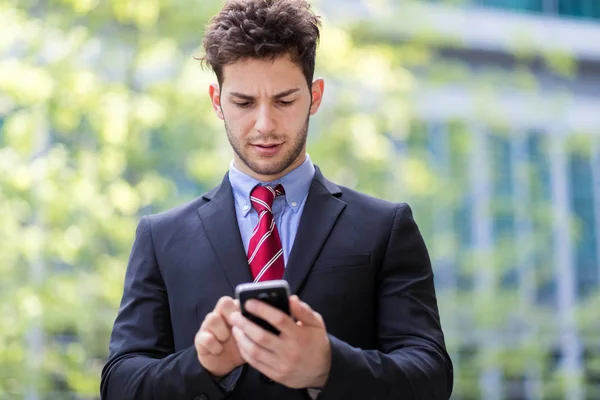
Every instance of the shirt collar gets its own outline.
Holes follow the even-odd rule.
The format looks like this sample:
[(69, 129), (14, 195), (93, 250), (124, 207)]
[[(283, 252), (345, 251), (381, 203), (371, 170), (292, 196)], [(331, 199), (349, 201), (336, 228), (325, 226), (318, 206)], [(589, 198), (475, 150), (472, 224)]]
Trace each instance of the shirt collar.
[(315, 171), (314, 166), (307, 153), (306, 158), (302, 164), (279, 179), (271, 182), (262, 182), (242, 172), (235, 167), (232, 159), (229, 170), (229, 179), (232, 187), (234, 199), (244, 218), (251, 209), (250, 194), (253, 188), (258, 185), (271, 186), (275, 186), (281, 183), (285, 191), (285, 200), (288, 205), (294, 212), (298, 212), (300, 206), (307, 196)]

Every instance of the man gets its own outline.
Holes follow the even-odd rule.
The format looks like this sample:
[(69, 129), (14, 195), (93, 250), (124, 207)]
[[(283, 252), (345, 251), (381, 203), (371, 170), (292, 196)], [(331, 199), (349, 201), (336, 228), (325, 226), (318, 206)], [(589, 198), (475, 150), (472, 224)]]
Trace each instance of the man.
[[(448, 399), (453, 385), (452, 363), (445, 349), (428, 253), (408, 205), (385, 202), (339, 186), (326, 179), (305, 152), (309, 120), (319, 109), (324, 91), (323, 79), (313, 80), (316, 47), (319, 37), (319, 20), (303, 0), (229, 0), (208, 28), (204, 41), (206, 63), (214, 70), (219, 84), (210, 85), (209, 94), (217, 116), (222, 119), (235, 156), (221, 184), (194, 201), (161, 214), (144, 217), (139, 224), (126, 275), (122, 303), (112, 333), (109, 358), (102, 374), (102, 399), (310, 399)], [(261, 302), (248, 303), (249, 311), (273, 324), (281, 333), (277, 336), (244, 319), (232, 294), (239, 283), (283, 278), (290, 283), (292, 318)]]

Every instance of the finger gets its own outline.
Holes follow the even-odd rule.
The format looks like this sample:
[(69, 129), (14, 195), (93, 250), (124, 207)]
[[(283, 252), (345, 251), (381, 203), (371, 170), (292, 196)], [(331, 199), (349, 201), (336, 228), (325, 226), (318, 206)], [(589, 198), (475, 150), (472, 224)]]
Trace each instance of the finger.
[(303, 325), (308, 326), (323, 327), (324, 325), (322, 317), (317, 312), (313, 311), (307, 303), (303, 302), (295, 295), (290, 296), (290, 310), (293, 317)]
[(245, 304), (246, 310), (254, 315), (263, 319), (279, 330), (282, 334), (290, 334), (296, 326), (291, 317), (278, 309), (264, 302), (256, 300), (248, 300)]
[(195, 346), (199, 355), (206, 355), (210, 354), (215, 356), (221, 354), (223, 347), (219, 341), (209, 332), (205, 331), (199, 331), (195, 338)]
[(225, 342), (230, 336), (230, 328), (226, 321), (219, 313), (215, 312), (210, 312), (205, 318), (205, 320), (201, 327), (201, 331), (208, 331), (212, 333), (220, 342)]
[(234, 328), (238, 328), (254, 343), (270, 352), (276, 353), (282, 350), (283, 344), (281, 338), (268, 331), (241, 315), (241, 313), (237, 312), (231, 315), (231, 321)]
[(237, 343), (240, 354), (245, 361), (258, 370), (272, 379), (273, 379), (276, 371), (276, 367), (278, 364), (277, 359), (273, 354), (258, 346), (249, 339), (240, 328), (234, 327), (232, 330), (233, 335)]
[(269, 365), (260, 361), (254, 359), (250, 356), (243, 351), (245, 350), (240, 350), (240, 355), (245, 362), (261, 373), (275, 382), (283, 384), (283, 382), (280, 382), (280, 376), (277, 370)]
[(233, 312), (237, 311), (239, 308), (239, 300), (236, 305), (236, 300), (235, 300), (228, 296), (224, 296), (219, 299), (215, 308), (215, 312), (216, 312), (222, 315), (226, 318)]

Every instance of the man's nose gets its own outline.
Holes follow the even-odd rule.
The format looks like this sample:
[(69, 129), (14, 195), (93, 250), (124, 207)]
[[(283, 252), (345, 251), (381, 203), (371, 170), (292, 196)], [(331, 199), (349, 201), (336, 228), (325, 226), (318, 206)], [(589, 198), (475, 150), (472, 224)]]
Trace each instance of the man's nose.
[(256, 118), (255, 127), (256, 130), (261, 133), (266, 134), (274, 132), (276, 129), (276, 123), (274, 117), (274, 110), (272, 110), (270, 106), (264, 105), (266, 106), (261, 106), (258, 110), (258, 114)]

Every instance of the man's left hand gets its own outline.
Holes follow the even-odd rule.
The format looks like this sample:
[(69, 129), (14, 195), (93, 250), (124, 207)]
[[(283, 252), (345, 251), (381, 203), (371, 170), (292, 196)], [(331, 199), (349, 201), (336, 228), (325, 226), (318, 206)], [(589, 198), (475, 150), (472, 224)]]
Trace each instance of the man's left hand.
[(248, 300), (245, 304), (247, 311), (267, 321), (281, 332), (279, 336), (265, 330), (244, 317), (239, 312), (231, 313), (230, 320), (232, 330), (242, 357), (247, 363), (274, 381), (291, 388), (323, 388), (329, 375), (331, 364), (331, 348), (323, 318), (295, 295), (289, 297), (290, 311), (295, 320), (281, 311), (263, 302), (256, 300)]

